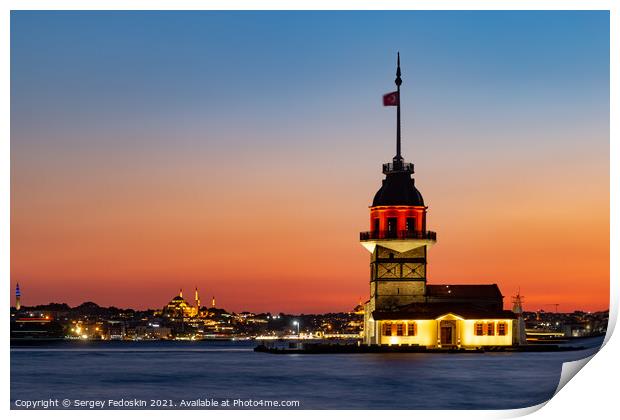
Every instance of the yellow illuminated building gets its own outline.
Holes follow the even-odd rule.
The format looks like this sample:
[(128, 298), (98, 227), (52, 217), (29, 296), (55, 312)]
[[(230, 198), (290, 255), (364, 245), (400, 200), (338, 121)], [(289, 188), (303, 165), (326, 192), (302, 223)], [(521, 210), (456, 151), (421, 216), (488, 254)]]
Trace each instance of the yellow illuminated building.
[(507, 314), (505, 318), (495, 319), (486, 319), (482, 318), (468, 319), (453, 313), (448, 313), (432, 319), (419, 319), (420, 317), (408, 317), (417, 319), (387, 319), (375, 320), (377, 327), (376, 337), (370, 337), (369, 340), (377, 344), (388, 345), (417, 345), (432, 348), (451, 347), (462, 348), (477, 348), (487, 346), (513, 346), (513, 318), (511, 314)]

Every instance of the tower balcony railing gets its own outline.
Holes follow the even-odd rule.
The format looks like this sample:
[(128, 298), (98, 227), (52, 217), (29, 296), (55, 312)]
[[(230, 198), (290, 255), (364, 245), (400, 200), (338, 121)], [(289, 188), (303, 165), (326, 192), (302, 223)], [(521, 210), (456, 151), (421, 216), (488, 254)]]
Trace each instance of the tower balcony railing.
[(419, 239), (436, 241), (436, 232), (430, 231), (425, 231), (403, 230), (395, 231), (387, 230), (389, 231), (382, 230), (384, 231), (374, 231), (360, 232), (360, 241), (377, 240), (393, 240), (401, 239), (399, 240), (410, 239)]
[(414, 173), (414, 167), (413, 163), (409, 163), (400, 161), (395, 161), (391, 163), (383, 163), (383, 173), (385, 174), (397, 172), (404, 172), (412, 174)]

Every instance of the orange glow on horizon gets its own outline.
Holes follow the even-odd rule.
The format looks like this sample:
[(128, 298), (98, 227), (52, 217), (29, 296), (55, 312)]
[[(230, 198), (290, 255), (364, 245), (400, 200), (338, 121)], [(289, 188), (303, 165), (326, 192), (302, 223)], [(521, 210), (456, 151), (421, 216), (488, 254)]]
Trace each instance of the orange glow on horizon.
[[(222, 178), (230, 169), (225, 161), (205, 165), (204, 157), (146, 156), (143, 161), (125, 162), (122, 155), (104, 168), (89, 168), (81, 161), (42, 162), (34, 171), (13, 165), (11, 196), (11, 298), (16, 282), (22, 290), (22, 306), (62, 301), (74, 306), (90, 300), (106, 307), (162, 308), (182, 287), (189, 290), (197, 285), (203, 296), (217, 296), (218, 306), (230, 310), (308, 313), (350, 310), (369, 294), (368, 253), (358, 242), (360, 232), (368, 226), (369, 204), (382, 179), (377, 167), (355, 167), (332, 176), (339, 164), (319, 171), (309, 164), (321, 159), (318, 154), (283, 178), (278, 157), (260, 156), (240, 156), (238, 165), (250, 172)], [(505, 297), (505, 306), (510, 308), (510, 298), (520, 287), (526, 310), (553, 309), (545, 305), (559, 303), (559, 310), (606, 310), (609, 305), (609, 167), (590, 159), (556, 163), (532, 162), (525, 172), (520, 161), (487, 162), (481, 158), (458, 168), (453, 161), (425, 164), (431, 157), (420, 152), (419, 174), (414, 177), (427, 205), (427, 229), (437, 232), (438, 240), (429, 252), (428, 283), (497, 283)], [(579, 202), (575, 202), (575, 191), (579, 191)], [(569, 170), (580, 166), (580, 173)]]

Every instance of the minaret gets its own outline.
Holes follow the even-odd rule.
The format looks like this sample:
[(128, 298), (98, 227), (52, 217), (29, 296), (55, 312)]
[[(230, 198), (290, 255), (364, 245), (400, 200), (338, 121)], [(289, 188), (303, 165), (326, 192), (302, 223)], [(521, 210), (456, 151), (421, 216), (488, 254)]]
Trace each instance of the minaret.
[(200, 309), (200, 302), (198, 290), (197, 286), (196, 285), (195, 292), (195, 301), (196, 313), (198, 316)]
[(211, 305), (211, 307), (214, 308), (216, 307), (216, 299), (214, 295), (212, 298)]
[(183, 297), (183, 293), (182, 288), (180, 288), (179, 297), (183, 298), (181, 297)]
[(19, 311), (21, 308), (21, 294), (18, 282), (16, 285), (15, 292), (15, 307), (16, 311)]
[(516, 344), (522, 345), (527, 344), (525, 326), (523, 315), (523, 310), (522, 305), (524, 297), (520, 295), (520, 289), (519, 289), (516, 296), (513, 296), (513, 306), (512, 310), (517, 316), (517, 320), (513, 323), (514, 327), (513, 337)]
[(400, 58), (398, 53), (395, 83), (398, 91), (389, 94), (389, 102), (384, 96), (384, 105), (397, 105), (396, 126), (396, 154), (391, 163), (383, 164), (384, 179), (370, 206), (370, 231), (360, 233), (360, 242), (371, 254), (370, 299), (365, 308), (364, 342), (368, 344), (378, 343), (378, 334), (372, 314), (375, 311), (392, 311), (401, 306), (416, 302), (424, 302), (426, 293), (427, 259), (427, 248), (436, 242), (436, 234), (426, 230), (426, 208), (421, 193), (416, 189), (413, 177), (414, 164), (405, 162), (401, 154), (400, 93), (401, 80)]

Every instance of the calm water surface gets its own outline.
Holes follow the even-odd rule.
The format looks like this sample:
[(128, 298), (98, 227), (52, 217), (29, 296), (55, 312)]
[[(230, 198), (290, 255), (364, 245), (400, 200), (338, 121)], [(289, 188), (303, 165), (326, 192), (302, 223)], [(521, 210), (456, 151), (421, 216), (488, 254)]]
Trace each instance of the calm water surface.
[(497, 409), (526, 407), (546, 401), (553, 395), (559, 381), (562, 363), (587, 357), (596, 352), (603, 341), (602, 337), (581, 340), (570, 345), (588, 345), (588, 350), (551, 353), (418, 354), (275, 355), (253, 352), (254, 342), (65, 342), (54, 345), (11, 347), (11, 404), (14, 409), (14, 400), (59, 399), (170, 399), (174, 401), (209, 398), (228, 399), (299, 400), (301, 409)]

